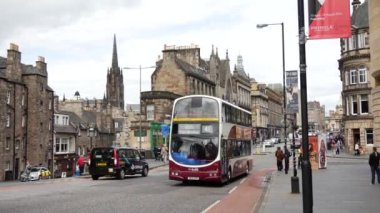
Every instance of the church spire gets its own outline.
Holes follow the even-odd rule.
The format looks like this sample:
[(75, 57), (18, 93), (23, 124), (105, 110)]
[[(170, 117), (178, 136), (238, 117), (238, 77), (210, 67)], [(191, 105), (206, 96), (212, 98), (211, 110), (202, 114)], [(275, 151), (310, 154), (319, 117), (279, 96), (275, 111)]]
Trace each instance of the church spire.
[(114, 33), (114, 38), (113, 49), (112, 62), (112, 66), (113, 68), (117, 68), (118, 67), (118, 63), (117, 50), (116, 40), (116, 36)]

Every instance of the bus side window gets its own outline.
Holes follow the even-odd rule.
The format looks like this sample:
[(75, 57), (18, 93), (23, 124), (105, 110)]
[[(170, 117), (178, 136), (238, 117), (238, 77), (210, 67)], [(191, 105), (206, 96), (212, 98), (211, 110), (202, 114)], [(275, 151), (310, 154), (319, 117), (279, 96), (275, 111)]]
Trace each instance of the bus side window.
[(224, 103), (222, 106), (222, 122), (225, 122), (226, 114), (226, 109)]

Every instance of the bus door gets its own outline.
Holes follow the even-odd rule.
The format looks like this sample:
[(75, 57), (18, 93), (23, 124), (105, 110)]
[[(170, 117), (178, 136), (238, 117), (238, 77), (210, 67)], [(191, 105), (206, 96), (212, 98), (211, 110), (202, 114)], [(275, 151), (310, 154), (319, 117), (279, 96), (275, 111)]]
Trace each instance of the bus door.
[(221, 144), (221, 166), (222, 174), (225, 175), (227, 174), (228, 170), (228, 166), (227, 149), (227, 141), (226, 139), (222, 139)]

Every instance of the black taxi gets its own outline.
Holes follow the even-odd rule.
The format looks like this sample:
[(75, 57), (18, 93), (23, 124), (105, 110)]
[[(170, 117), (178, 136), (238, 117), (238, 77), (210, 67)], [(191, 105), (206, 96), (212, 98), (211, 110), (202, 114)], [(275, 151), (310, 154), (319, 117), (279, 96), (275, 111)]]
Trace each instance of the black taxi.
[(131, 175), (140, 174), (144, 177), (148, 176), (149, 168), (148, 164), (144, 158), (137, 149), (129, 148), (102, 147), (97, 147), (92, 149), (90, 154), (89, 161), (89, 172), (93, 180), (97, 180), (99, 177), (106, 176), (114, 176), (120, 179), (124, 179), (125, 175)]

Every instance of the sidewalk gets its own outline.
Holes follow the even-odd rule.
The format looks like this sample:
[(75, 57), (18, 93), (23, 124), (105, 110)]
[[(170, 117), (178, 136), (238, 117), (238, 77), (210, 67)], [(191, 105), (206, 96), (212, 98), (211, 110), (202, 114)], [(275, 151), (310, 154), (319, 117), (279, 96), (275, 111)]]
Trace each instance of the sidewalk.
[[(368, 165), (368, 155), (358, 156), (354, 156), (346, 153), (342, 153), (333, 157), (328, 154), (327, 163), (327, 169), (319, 169), (312, 170), (313, 200), (313, 212), (335, 213), (379, 212), (380, 210), (380, 204), (379, 200), (380, 194), (380, 184), (370, 185), (370, 169)], [(291, 167), (289, 174), (285, 176), (284, 172), (273, 171), (269, 176), (269, 183), (266, 192), (262, 201), (256, 212), (261, 213), (268, 213), (279, 212), (286, 213), (303, 212), (302, 177), (302, 171), (298, 170), (300, 194), (291, 194), (291, 177), (293, 174), (293, 168)]]

